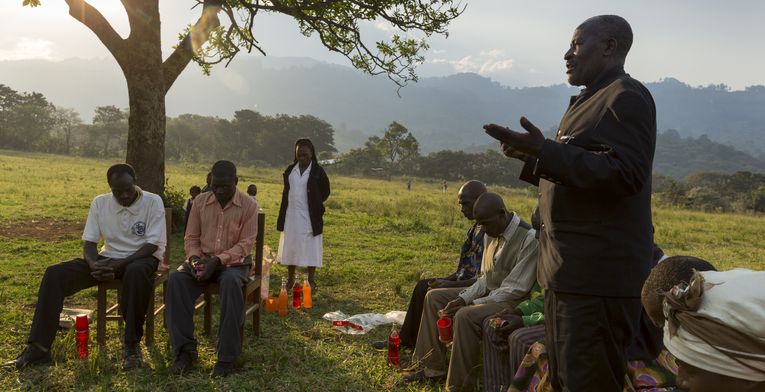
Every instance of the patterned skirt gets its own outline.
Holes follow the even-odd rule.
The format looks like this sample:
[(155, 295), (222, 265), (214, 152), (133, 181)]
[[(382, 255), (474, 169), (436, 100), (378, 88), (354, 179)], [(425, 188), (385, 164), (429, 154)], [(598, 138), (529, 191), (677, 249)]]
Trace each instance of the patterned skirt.
[[(628, 361), (624, 392), (667, 392), (675, 390), (675, 379), (677, 372), (677, 364), (674, 356), (666, 350), (662, 350), (658, 357), (651, 361)], [(533, 344), (529, 349), (520, 366), (516, 372), (508, 392), (547, 392), (552, 391), (548, 370), (548, 358), (543, 340)]]

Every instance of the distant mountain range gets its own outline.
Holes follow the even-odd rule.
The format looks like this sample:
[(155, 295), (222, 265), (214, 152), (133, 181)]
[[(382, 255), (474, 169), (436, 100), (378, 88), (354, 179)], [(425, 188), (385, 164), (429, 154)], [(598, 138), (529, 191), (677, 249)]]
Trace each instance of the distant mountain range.
[[(362, 144), (369, 135), (381, 133), (390, 122), (397, 121), (409, 128), (419, 140), (424, 153), (444, 149), (482, 149), (491, 142), (481, 129), (481, 125), (490, 121), (519, 128), (517, 119), (524, 114), (543, 130), (554, 130), (566, 107), (569, 97), (578, 93), (578, 89), (563, 85), (522, 88), (507, 87), (479, 75), (467, 73), (435, 78), (425, 78), (400, 90), (398, 97), (395, 85), (382, 76), (371, 77), (349, 67), (329, 64), (305, 58), (244, 57), (236, 59), (228, 68), (214, 68), (211, 77), (204, 76), (195, 65), (190, 65), (171, 89), (167, 100), (168, 116), (190, 113), (231, 118), (236, 110), (247, 108), (267, 114), (312, 114), (333, 124), (336, 130), (336, 146), (342, 151)], [(752, 86), (743, 91), (730, 91), (724, 86), (691, 87), (671, 77), (658, 82), (646, 84), (656, 100), (660, 130), (675, 129), (680, 137), (707, 135), (709, 140), (725, 144), (753, 155), (759, 161), (765, 154), (765, 86)], [(107, 105), (127, 106), (126, 86), (118, 67), (112, 59), (92, 60), (73, 59), (57, 62), (34, 60), (0, 62), (0, 82), (20, 91), (39, 91), (57, 105), (78, 109), (84, 119), (91, 119), (94, 106)]]

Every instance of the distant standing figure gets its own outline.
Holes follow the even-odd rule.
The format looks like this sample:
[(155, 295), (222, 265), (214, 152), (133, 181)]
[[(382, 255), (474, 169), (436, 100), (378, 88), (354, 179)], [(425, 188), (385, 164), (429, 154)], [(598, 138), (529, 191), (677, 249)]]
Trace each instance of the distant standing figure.
[(206, 185), (201, 191), (202, 193), (211, 191), (212, 190), (211, 186), (212, 172), (208, 172), (206, 179)]
[(201, 193), (201, 190), (199, 186), (195, 185), (190, 188), (189, 193), (191, 197), (186, 203), (185, 212), (184, 228), (187, 226), (188, 222), (189, 215), (191, 210), (194, 199)]
[(323, 247), (322, 242), (324, 203), (330, 195), (330, 185), (329, 180), (324, 170), (318, 163), (314, 146), (309, 139), (298, 139), (295, 143), (295, 155), (294, 162), (286, 168), (283, 174), (284, 188), (276, 229), (282, 232), (280, 238), (277, 256), (277, 260), (280, 264), (288, 266), (288, 288), (294, 284), (296, 266), (307, 267), (308, 271), (308, 281), (312, 288), (316, 288), (315, 277), (315, 268), (322, 266)]
[(442, 192), (445, 193), (446, 193), (448, 189), (448, 185), (446, 181), (444, 180), (442, 184)]
[(412, 183), (411, 179), (409, 180), (408, 180), (406, 184), (408, 192), (409, 191), (411, 191), (411, 187)]
[(253, 198), (256, 199), (257, 192), (257, 188), (256, 184), (249, 184), (247, 190), (247, 194)]

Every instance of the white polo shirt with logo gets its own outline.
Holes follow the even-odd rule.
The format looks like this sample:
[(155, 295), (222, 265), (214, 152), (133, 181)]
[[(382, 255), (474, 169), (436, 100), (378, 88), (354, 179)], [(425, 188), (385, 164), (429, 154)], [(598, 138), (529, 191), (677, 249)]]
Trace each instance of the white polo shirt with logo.
[(82, 238), (85, 241), (97, 243), (103, 238), (104, 244), (99, 254), (105, 257), (120, 259), (130, 256), (147, 243), (152, 244), (158, 247), (152, 255), (162, 262), (167, 242), (166, 237), (164, 204), (160, 196), (137, 188), (140, 196), (131, 206), (127, 207), (120, 205), (111, 193), (99, 195), (92, 201)]

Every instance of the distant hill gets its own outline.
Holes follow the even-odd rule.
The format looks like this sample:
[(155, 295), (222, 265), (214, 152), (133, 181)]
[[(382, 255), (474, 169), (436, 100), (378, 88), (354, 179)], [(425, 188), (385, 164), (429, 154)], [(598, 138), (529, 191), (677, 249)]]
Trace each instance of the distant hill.
[[(710, 140), (706, 135), (696, 137), (692, 136), (682, 137), (677, 130), (673, 130), (659, 131), (657, 138), (653, 169), (654, 172), (677, 179), (681, 179), (687, 175), (696, 172), (709, 172), (732, 173), (738, 171), (746, 171), (754, 173), (765, 173), (765, 158), (759, 158), (730, 146)], [(480, 146), (476, 146), (465, 149), (465, 152), (474, 153), (481, 153), (487, 150), (499, 151), (498, 144), (486, 144)]]
[[(475, 74), (459, 74), (436, 78), (426, 78), (401, 90), (398, 98), (395, 86), (384, 77), (369, 77), (349, 67), (327, 64), (304, 58), (243, 57), (236, 60), (228, 68), (218, 67), (206, 78), (196, 66), (189, 66), (170, 91), (167, 102), (168, 116), (190, 113), (231, 118), (235, 110), (246, 108), (269, 114), (313, 114), (331, 123), (336, 129), (336, 146), (342, 151), (362, 144), (368, 135), (379, 133), (392, 121), (398, 121), (408, 127), (420, 141), (424, 152), (446, 149), (481, 149), (490, 142), (481, 130), (481, 124), (495, 122), (516, 126), (520, 116), (525, 115), (544, 131), (556, 127), (571, 95), (579, 90), (565, 85), (524, 88), (511, 88)], [(646, 83), (657, 103), (659, 129), (676, 129), (681, 137), (707, 135), (709, 140), (729, 145), (758, 157), (765, 157), (765, 86), (754, 86), (742, 91), (729, 91), (725, 86), (691, 87), (675, 79), (668, 78), (656, 83)], [(74, 59), (58, 62), (35, 60), (0, 62), (0, 82), (22, 91), (40, 91), (57, 105), (76, 108), (88, 120), (95, 106), (112, 104), (127, 107), (126, 85), (114, 60), (84, 60)]]
[(654, 172), (680, 179), (693, 172), (713, 172), (732, 173), (738, 171), (746, 171), (756, 173), (765, 173), (765, 159), (757, 158), (729, 146), (714, 142), (704, 135), (697, 137), (682, 137), (676, 130), (671, 130), (658, 133), (654, 162)]

